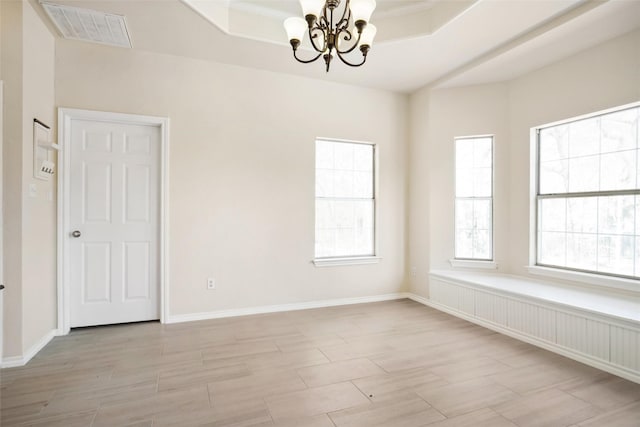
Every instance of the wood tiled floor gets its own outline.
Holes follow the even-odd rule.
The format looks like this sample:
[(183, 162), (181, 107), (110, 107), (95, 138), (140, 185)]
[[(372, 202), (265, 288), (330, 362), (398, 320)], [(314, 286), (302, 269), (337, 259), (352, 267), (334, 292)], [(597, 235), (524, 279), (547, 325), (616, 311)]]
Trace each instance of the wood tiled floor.
[(369, 426), (498, 427), (509, 426), (640, 427), (640, 386), (407, 300), (168, 325), (146, 323), (74, 330), (68, 336), (56, 338), (25, 367), (0, 371), (1, 426), (287, 426), (294, 427)]

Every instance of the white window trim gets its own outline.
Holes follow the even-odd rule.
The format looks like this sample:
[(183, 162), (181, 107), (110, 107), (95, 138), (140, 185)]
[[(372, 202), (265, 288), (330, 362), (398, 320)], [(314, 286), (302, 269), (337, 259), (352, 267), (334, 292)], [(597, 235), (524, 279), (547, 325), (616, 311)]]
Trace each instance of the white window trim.
[(449, 260), (452, 267), (459, 268), (466, 268), (489, 269), (498, 269), (498, 264), (494, 261), (479, 260), (465, 259), (459, 259), (453, 258)]
[(355, 256), (353, 257), (346, 257), (324, 258), (317, 258), (312, 261), (316, 267), (330, 267), (337, 266), (358, 265), (375, 264), (379, 263), (382, 258), (381, 257), (373, 256), (359, 257)]
[[(378, 256), (379, 252), (378, 243), (378, 224), (379, 206), (378, 202), (379, 184), (379, 149), (378, 144), (370, 141), (353, 140), (325, 137), (316, 137), (314, 141), (314, 147), (316, 142), (320, 140), (325, 141), (347, 143), (368, 145), (373, 147), (373, 178), (374, 222), (373, 226), (374, 240), (373, 248), (374, 252), (372, 255), (364, 255), (344, 256), (313, 258), (311, 262), (317, 267), (330, 267), (337, 266), (358, 265), (375, 264), (379, 263), (382, 258)], [(314, 207), (316, 198), (314, 188)], [(315, 235), (315, 218), (314, 220), (314, 237)]]
[(598, 116), (630, 108), (640, 107), (640, 102), (635, 102), (599, 111), (530, 128), (530, 193), (529, 246), (529, 265), (525, 266), (529, 273), (536, 275), (545, 276), (605, 288), (629, 291), (639, 294), (640, 280), (615, 276), (593, 272), (580, 271), (559, 267), (537, 265), (537, 206), (538, 184), (538, 130)]
[[(454, 201), (454, 257), (448, 261), (455, 268), (461, 267), (464, 268), (478, 268), (497, 269), (498, 267), (495, 261), (495, 223), (494, 219), (495, 215), (494, 209), (495, 187), (495, 134), (483, 134), (479, 135), (472, 135), (468, 136), (454, 137)], [(491, 228), (491, 259), (455, 258), (456, 248), (455, 249), (456, 239), (456, 229), (455, 220), (456, 216), (455, 207), (457, 198), (456, 189), (456, 178), (457, 174), (456, 161), (456, 144), (457, 140), (468, 139), (479, 139), (483, 138), (491, 138)]]

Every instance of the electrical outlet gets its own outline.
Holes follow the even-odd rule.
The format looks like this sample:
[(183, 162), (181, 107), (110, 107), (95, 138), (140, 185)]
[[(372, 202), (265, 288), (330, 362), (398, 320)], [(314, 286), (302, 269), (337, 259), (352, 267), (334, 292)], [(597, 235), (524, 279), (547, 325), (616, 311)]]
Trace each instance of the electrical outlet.
[(213, 278), (208, 278), (207, 281), (207, 289), (212, 290), (216, 289), (215, 288), (215, 279)]
[(411, 277), (416, 277), (417, 275), (417, 267), (413, 266), (410, 269), (410, 273)]

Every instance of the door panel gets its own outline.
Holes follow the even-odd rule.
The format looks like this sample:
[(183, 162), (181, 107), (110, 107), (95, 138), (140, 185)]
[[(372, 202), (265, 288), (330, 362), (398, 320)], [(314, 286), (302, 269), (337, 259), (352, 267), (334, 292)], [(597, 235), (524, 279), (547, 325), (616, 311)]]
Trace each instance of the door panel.
[(124, 198), (125, 204), (124, 211), (125, 213), (124, 222), (128, 223), (133, 222), (138, 222), (149, 223), (149, 217), (150, 185), (150, 168), (146, 165), (124, 165)]
[[(71, 327), (151, 320), (159, 318), (158, 247), (159, 237), (159, 169), (160, 127), (85, 120), (71, 120), (70, 202), (70, 234)], [(73, 230), (81, 232), (79, 238), (71, 235)]]
[(128, 242), (124, 244), (124, 276), (125, 300), (145, 299), (149, 298), (150, 292), (150, 273), (150, 246), (148, 242)]
[(82, 188), (84, 223), (110, 223), (111, 217), (111, 202), (112, 198), (111, 185), (112, 180), (111, 165), (107, 163), (99, 162), (84, 162), (82, 166), (83, 174), (82, 178), (83, 188)]
[(92, 243), (81, 243), (83, 250), (82, 257), (83, 255), (82, 296), (83, 294), (82, 303), (87, 304), (101, 302), (109, 302), (111, 295), (110, 284), (111, 286), (111, 244), (108, 242), (94, 242)]

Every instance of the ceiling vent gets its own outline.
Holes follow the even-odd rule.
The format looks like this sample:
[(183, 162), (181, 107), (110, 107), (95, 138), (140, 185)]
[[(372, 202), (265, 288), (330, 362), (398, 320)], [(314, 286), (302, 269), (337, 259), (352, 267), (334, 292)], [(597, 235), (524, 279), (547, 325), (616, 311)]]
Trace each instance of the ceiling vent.
[(41, 4), (64, 38), (126, 48), (132, 47), (124, 16), (86, 9), (51, 3), (41, 2)]

